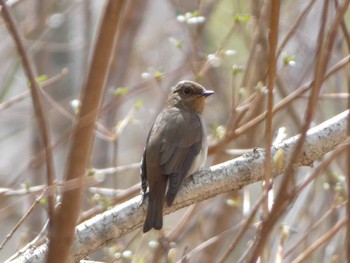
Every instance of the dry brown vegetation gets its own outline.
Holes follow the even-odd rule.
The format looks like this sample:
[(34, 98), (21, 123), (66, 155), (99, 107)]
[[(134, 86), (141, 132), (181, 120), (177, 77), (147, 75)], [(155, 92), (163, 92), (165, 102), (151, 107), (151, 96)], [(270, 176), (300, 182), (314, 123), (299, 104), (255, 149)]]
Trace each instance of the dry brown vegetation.
[[(0, 0), (0, 180), (0, 261), (5, 261), (23, 247), (28, 251), (51, 240), (48, 250), (49, 262), (63, 262), (69, 255), (76, 222), (81, 225), (89, 219), (138, 195), (140, 190), (139, 165), (148, 130), (164, 103), (172, 85), (183, 79), (195, 80), (216, 92), (209, 100), (204, 115), (208, 127), (210, 144), (207, 167), (235, 158), (248, 149), (265, 148), (264, 180), (247, 186), (240, 190), (226, 192), (165, 216), (165, 225), (162, 231), (155, 231), (145, 234), (136, 226), (124, 231), (119, 237), (84, 253), (89, 259), (106, 262), (259, 262), (350, 262), (350, 205), (348, 201), (348, 190), (350, 186), (350, 155), (347, 151), (347, 141), (308, 166), (296, 167), (295, 162), (302, 157), (307, 130), (349, 108), (350, 70), (350, 46), (348, 0), (302, 1), (255, 0), (215, 1), (142, 0), (126, 1), (105, 0), (59, 1)], [(301, 135), (289, 160), (284, 160), (283, 153), (271, 154), (271, 145), (297, 134)], [(278, 175), (272, 172), (281, 161), (286, 164)]]

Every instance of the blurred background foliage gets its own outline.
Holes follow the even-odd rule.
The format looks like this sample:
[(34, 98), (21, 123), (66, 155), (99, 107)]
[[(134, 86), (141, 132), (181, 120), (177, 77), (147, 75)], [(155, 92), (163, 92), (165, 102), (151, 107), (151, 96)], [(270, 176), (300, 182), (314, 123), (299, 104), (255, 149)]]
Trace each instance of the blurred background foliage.
[[(82, 211), (94, 213), (122, 201), (112, 189), (120, 189), (128, 198), (139, 193), (139, 165), (148, 130), (165, 102), (171, 87), (181, 79), (195, 80), (217, 93), (208, 100), (204, 116), (210, 132), (210, 143), (215, 146), (223, 137), (252, 120), (265, 111), (265, 90), (268, 62), (269, 1), (215, 0), (190, 1), (178, 0), (128, 1), (111, 66), (111, 73), (107, 81), (102, 108), (96, 130), (96, 138), (91, 161), (91, 177), (85, 192)], [(26, 49), (36, 70), (37, 79), (44, 91), (44, 101), (54, 144), (53, 151), (58, 184), (63, 178), (74, 118), (79, 108), (80, 91), (86, 75), (104, 0), (7, 0), (8, 4), (26, 44)], [(44, 156), (25, 76), (11, 37), (2, 19), (0, 19), (0, 201), (0, 243), (39, 196), (46, 181)], [(165, 217), (164, 232), (142, 235), (139, 229), (95, 253), (92, 258), (110, 262), (149, 262), (167, 257), (174, 262), (200, 245), (204, 246), (191, 255), (189, 262), (216, 262), (228, 249), (263, 190), (260, 182), (239, 191), (227, 193)], [(288, 263), (323, 235), (345, 212), (345, 161), (340, 157), (303, 191), (274, 229), (265, 250), (265, 262), (276, 262), (279, 255)], [(285, 0), (281, 4), (279, 32), (279, 45), (288, 37), (280, 52), (277, 62), (277, 76), (274, 94), (275, 104), (312, 79), (316, 58), (317, 37), (320, 26), (323, 1)], [(349, 68), (344, 68), (324, 82), (313, 122), (319, 123), (347, 109)], [(265, 146), (264, 122), (218, 147), (212, 147), (207, 162), (208, 166), (234, 158), (241, 151), (231, 151)], [(1, 262), (38, 234), (47, 220), (46, 204), (43, 198), (0, 251)], [(300, 132), (308, 97), (306, 93), (276, 112), (273, 118), (273, 132), (285, 126), (287, 138)], [(313, 254), (307, 262), (345, 262), (345, 229), (343, 229)], [(237, 262), (248, 248), (261, 221), (262, 213), (258, 213), (256, 219), (229, 257), (230, 262)], [(349, 51), (344, 38), (344, 31), (338, 30), (329, 64), (329, 68), (348, 55)], [(296, 179), (301, 182), (313, 168), (299, 168)], [(94, 173), (95, 169), (104, 169), (110, 167), (121, 167), (116, 173)], [(336, 15), (334, 1), (330, 1), (327, 24)], [(217, 235), (217, 240), (207, 247), (204, 242)]]

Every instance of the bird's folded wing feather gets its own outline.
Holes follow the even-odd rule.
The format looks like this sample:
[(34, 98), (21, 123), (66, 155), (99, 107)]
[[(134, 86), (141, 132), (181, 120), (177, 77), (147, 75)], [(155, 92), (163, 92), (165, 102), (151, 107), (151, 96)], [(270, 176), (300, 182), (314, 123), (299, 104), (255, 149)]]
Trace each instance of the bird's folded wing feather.
[(199, 153), (201, 149), (203, 137), (203, 132), (201, 120), (197, 114), (184, 111), (177, 111), (175, 112), (164, 112), (164, 114), (168, 114), (167, 122), (161, 129), (163, 139), (160, 146), (160, 166), (161, 164), (163, 174), (169, 176), (169, 184), (167, 197), (171, 204), (179, 188), (180, 184), (190, 169), (195, 158)]

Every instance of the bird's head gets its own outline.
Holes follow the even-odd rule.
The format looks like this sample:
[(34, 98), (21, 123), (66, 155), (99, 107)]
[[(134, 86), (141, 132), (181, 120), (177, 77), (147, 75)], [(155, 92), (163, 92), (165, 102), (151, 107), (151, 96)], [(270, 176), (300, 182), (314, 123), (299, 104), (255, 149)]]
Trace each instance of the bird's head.
[(206, 98), (214, 93), (214, 91), (204, 89), (204, 87), (197, 83), (192, 81), (185, 80), (177, 83), (173, 90), (168, 97), (168, 101), (167, 106), (170, 107), (177, 107), (181, 109), (194, 111), (198, 113), (202, 113), (204, 109), (205, 101)]

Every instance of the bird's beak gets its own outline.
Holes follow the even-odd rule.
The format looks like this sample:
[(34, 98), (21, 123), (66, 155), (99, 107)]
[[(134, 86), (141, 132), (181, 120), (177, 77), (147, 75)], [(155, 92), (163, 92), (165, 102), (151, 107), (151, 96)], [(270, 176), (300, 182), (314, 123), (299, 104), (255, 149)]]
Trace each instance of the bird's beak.
[(202, 92), (201, 95), (207, 97), (215, 93), (214, 91), (210, 90), (206, 90)]

